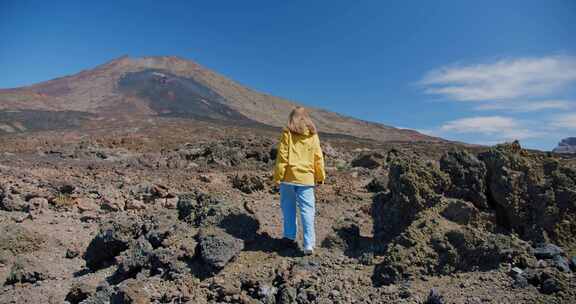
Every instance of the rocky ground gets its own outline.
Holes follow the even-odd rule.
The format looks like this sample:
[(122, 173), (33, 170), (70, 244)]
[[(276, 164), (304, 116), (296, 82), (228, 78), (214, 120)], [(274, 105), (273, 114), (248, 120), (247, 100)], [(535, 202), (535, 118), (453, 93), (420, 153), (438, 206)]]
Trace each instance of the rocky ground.
[(486, 149), (444, 144), (393, 143), (383, 144), (346, 137), (322, 135), (328, 176), (326, 184), (317, 188), (317, 238), (320, 246), (314, 256), (306, 256), (281, 242), (281, 217), (278, 191), (270, 181), (278, 130), (258, 130), (230, 126), (216, 128), (207, 124), (180, 124), (169, 120), (162, 125), (116, 128), (88, 135), (61, 131), (0, 137), (0, 303), (576, 303), (574, 271), (576, 250), (576, 165), (571, 158), (527, 151), (515, 143)]

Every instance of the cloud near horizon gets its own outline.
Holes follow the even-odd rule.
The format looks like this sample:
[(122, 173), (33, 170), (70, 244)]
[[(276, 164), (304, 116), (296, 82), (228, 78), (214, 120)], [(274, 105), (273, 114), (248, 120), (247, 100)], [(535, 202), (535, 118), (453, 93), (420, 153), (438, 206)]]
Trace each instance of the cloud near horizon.
[(439, 96), (456, 103), (466, 103), (471, 105), (470, 110), (487, 112), (491, 115), (464, 115), (465, 117), (443, 122), (438, 126), (428, 130), (428, 134), (478, 143), (491, 143), (514, 140), (530, 140), (534, 142), (544, 142), (557, 137), (559, 142), (562, 136), (570, 136), (576, 128), (576, 99), (574, 92), (576, 81), (576, 56), (551, 56), (501, 59), (491, 63), (470, 64), (466, 65), (460, 64), (441, 67), (427, 72), (418, 83), (425, 93)]
[(536, 138), (544, 135), (544, 133), (540, 131), (530, 130), (524, 123), (513, 118), (500, 116), (477, 116), (458, 119), (447, 122), (439, 128), (439, 133), (444, 134), (457, 133), (461, 134), (465, 133), (472, 134), (480, 134), (491, 138), (491, 141), (506, 141), (518, 139), (519, 140), (523, 139)]

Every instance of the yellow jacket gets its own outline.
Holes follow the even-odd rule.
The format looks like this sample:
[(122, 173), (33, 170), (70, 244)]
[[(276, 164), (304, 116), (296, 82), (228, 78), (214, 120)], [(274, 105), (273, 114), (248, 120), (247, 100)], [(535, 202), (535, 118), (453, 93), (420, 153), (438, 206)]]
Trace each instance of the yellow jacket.
[(282, 134), (278, 149), (274, 171), (274, 179), (275, 183), (286, 182), (307, 185), (315, 185), (315, 183), (323, 183), (325, 178), (324, 164), (324, 160), (318, 135), (309, 133), (301, 134), (292, 133), (286, 127)]

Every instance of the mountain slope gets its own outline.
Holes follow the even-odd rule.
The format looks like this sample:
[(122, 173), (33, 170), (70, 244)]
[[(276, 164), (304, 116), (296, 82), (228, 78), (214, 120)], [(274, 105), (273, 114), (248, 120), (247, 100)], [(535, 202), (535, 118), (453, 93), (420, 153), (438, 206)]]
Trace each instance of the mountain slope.
[[(196, 118), (205, 118), (234, 121), (251, 121), (272, 126), (283, 126), (290, 111), (298, 104), (284, 99), (257, 92), (245, 87), (194, 62), (176, 57), (154, 57), (132, 58), (124, 56), (90, 70), (21, 88), (0, 90), (0, 111), (35, 111), (37, 118), (40, 113), (56, 112), (75, 113), (104, 117), (165, 115)], [(423, 135), (415, 131), (395, 128), (352, 118), (324, 110), (311, 108), (311, 114), (322, 132), (342, 134), (382, 141), (441, 141), (441, 139)], [(13, 125), (24, 122), (16, 120), (0, 120), (0, 130), (21, 130)]]

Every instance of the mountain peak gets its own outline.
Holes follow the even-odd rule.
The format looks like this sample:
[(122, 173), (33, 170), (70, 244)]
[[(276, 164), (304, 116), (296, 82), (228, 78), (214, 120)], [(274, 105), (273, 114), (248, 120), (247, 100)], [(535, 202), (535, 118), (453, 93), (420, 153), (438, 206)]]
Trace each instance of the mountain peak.
[[(109, 116), (174, 115), (190, 118), (251, 121), (256, 124), (279, 127), (284, 125), (289, 113), (298, 104), (281, 98), (257, 92), (204, 67), (193, 61), (177, 56), (156, 56), (134, 57), (123, 55), (96, 67), (76, 74), (51, 80), (15, 90), (0, 90), (0, 110), (71, 111), (100, 116)], [(382, 141), (439, 141), (440, 139), (424, 135), (415, 131), (400, 129), (347, 117), (326, 110), (310, 108), (311, 115), (322, 132), (342, 134)]]

